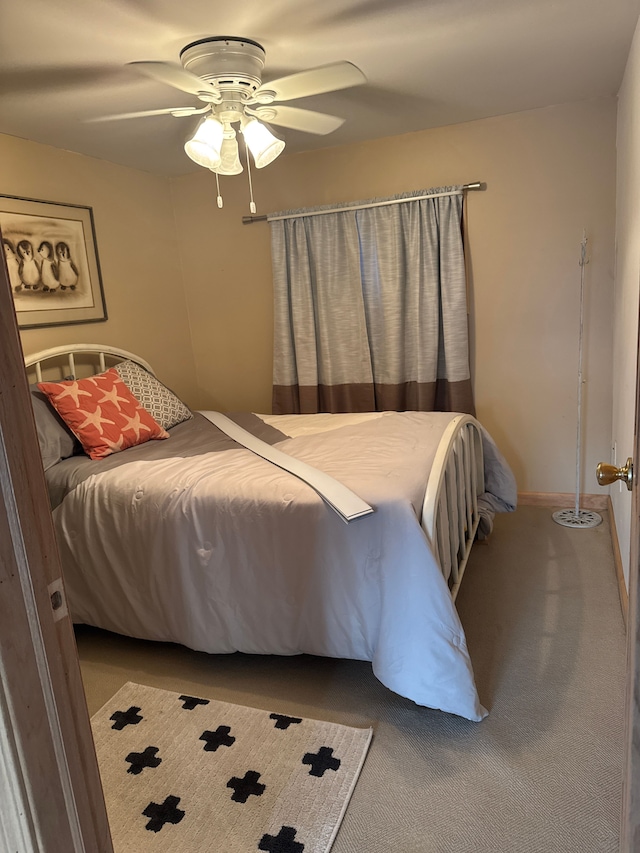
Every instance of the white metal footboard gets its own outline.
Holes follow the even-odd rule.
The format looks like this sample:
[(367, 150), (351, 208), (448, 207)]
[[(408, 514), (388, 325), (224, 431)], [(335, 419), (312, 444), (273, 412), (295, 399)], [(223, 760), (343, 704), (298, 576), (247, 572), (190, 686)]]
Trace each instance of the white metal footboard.
[(450, 587), (452, 596), (455, 600), (479, 523), (478, 498), (484, 491), (484, 471), (481, 433), (477, 421), (469, 415), (459, 415), (453, 419), (445, 431), (436, 454), (427, 486), (423, 507), (422, 524), (437, 560)]

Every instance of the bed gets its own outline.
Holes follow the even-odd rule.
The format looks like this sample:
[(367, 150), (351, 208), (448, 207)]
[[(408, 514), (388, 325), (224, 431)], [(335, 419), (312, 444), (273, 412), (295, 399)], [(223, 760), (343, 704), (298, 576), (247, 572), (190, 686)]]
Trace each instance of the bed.
[[(375, 511), (347, 524), (312, 487), (226, 436), (201, 412), (192, 412), (155, 378), (150, 364), (133, 353), (104, 345), (82, 344), (45, 350), (25, 358), (72, 620), (142, 639), (175, 642), (207, 653), (308, 654), (370, 661), (376, 677), (388, 688), (418, 704), (480, 721), (487, 713), (479, 702), (464, 633), (454, 603), (475, 537), (490, 532), (494, 512), (514, 510), (516, 497), (514, 477), (490, 436), (473, 417), (452, 413), (393, 412), (334, 415), (277, 416), (242, 413), (228, 416), (265, 444), (330, 476), (363, 498)], [(81, 433), (64, 422), (66, 449), (48, 447), (43, 418), (59, 417), (40, 388), (65, 393), (98, 384), (116, 369), (143, 411), (157, 414), (158, 438), (91, 460), (74, 439)], [(177, 407), (183, 420), (162, 428), (168, 402)], [(154, 383), (163, 400), (154, 398), (146, 383)]]

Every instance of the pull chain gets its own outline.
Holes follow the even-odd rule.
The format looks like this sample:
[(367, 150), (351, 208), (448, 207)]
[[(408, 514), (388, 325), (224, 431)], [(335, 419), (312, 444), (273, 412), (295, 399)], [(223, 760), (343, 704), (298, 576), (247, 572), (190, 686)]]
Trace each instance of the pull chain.
[(218, 208), (222, 208), (223, 206), (223, 200), (220, 193), (219, 181), (219, 177), (217, 173), (215, 173), (216, 178), (217, 194), (217, 204)]
[(249, 153), (248, 148), (245, 141), (245, 151), (247, 163), (247, 171), (249, 183), (250, 197), (250, 210), (251, 214), (255, 214), (257, 210), (253, 197), (252, 181), (250, 161), (250, 157)]

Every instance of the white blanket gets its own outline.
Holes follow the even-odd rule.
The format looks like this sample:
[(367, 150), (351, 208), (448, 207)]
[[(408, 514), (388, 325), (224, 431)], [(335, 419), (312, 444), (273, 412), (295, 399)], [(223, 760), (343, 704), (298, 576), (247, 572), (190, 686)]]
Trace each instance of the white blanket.
[(376, 508), (376, 512), (346, 526), (308, 485), (242, 448), (169, 459), (141, 459), (86, 477), (53, 511), (72, 619), (134, 637), (176, 642), (209, 653), (310, 654), (371, 661), (375, 675), (385, 686), (417, 703), (480, 721), (487, 713), (478, 700), (462, 625), (419, 521), (426, 482), (438, 441), (452, 415), (444, 413), (396, 413), (361, 423), (281, 441), (276, 446), (334, 476)]

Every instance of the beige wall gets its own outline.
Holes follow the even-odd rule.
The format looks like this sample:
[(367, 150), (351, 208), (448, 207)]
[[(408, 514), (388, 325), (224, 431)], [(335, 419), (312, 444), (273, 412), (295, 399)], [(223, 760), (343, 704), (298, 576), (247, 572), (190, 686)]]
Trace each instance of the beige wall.
[[(616, 270), (614, 327), (613, 400), (613, 440), (616, 446), (617, 464), (622, 465), (627, 457), (634, 455), (633, 443), (635, 408), (636, 363), (638, 348), (638, 319), (640, 256), (640, 107), (640, 24), (636, 30), (619, 96), (618, 108), (617, 153)], [(617, 484), (610, 487), (626, 581), (628, 587), (631, 510), (631, 495), (623, 485)]]
[[(478, 415), (497, 440), (516, 473), (520, 490), (573, 492), (575, 488), (576, 407), (579, 289), (579, 246), (584, 227), (589, 238), (590, 262), (586, 270), (586, 314), (583, 491), (596, 492), (593, 470), (600, 459), (608, 459), (611, 430), (611, 373), (615, 179), (615, 102), (612, 98), (547, 108), (332, 149), (282, 157), (263, 171), (252, 173), (259, 212), (383, 196), (414, 189), (480, 180), (487, 182), (487, 192), (469, 193), (467, 207), (473, 292), (474, 368)], [(200, 407), (269, 411), (272, 349), (272, 298), (268, 224), (241, 225), (241, 216), (249, 212), (246, 176), (221, 179), (225, 208), (217, 210), (214, 175), (201, 170), (171, 181), (200, 394)]]
[(168, 179), (9, 136), (0, 135), (0, 185), (3, 194), (92, 207), (108, 316), (107, 322), (27, 330), (21, 333), (23, 348), (27, 354), (51, 346), (79, 342), (98, 342), (123, 347), (146, 358), (163, 381), (171, 387), (188, 403), (195, 401), (196, 391), (194, 365)]

